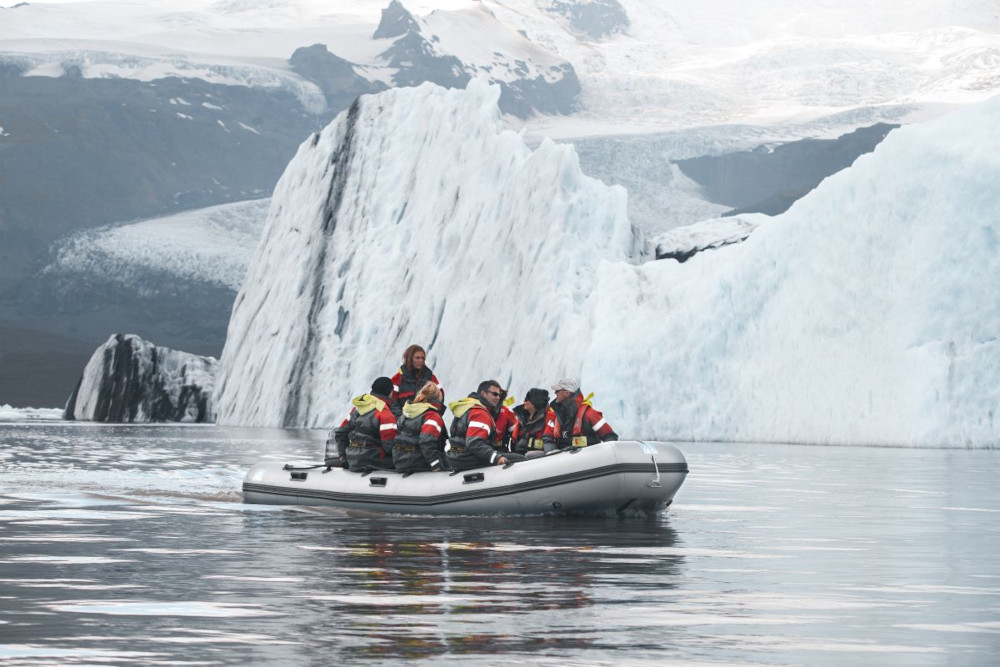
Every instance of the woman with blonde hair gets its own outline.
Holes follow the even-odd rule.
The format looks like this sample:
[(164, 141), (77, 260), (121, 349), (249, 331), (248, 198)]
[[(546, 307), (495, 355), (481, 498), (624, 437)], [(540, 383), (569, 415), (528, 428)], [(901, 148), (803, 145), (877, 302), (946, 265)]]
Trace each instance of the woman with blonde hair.
[(426, 364), (426, 352), (420, 345), (412, 344), (406, 348), (403, 354), (403, 364), (392, 378), (393, 386), (393, 392), (390, 398), (390, 406), (394, 414), (399, 418), (403, 406), (407, 400), (413, 399), (418, 390), (428, 382), (432, 382), (440, 388), (440, 383), (430, 368)]
[(437, 471), (445, 467), (443, 445), (447, 435), (441, 414), (443, 394), (439, 387), (433, 382), (426, 382), (410, 401), (406, 402), (401, 409), (393, 453), (393, 463), (397, 471), (412, 472), (433, 470)]

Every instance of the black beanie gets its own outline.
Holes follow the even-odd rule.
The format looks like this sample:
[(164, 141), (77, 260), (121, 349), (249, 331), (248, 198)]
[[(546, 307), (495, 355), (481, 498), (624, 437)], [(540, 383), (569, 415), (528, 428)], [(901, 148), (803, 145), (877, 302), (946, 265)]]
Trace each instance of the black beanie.
[(389, 397), (394, 389), (394, 386), (391, 379), (387, 377), (379, 377), (372, 383), (371, 392), (374, 395), (384, 397)]
[(549, 395), (546, 389), (538, 388), (531, 388), (526, 395), (525, 400), (529, 402), (538, 410), (544, 410), (549, 402)]

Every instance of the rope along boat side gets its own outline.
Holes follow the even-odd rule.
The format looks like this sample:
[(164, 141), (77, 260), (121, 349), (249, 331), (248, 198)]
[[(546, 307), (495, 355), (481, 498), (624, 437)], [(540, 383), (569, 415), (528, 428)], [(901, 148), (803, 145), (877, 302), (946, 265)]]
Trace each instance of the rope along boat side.
[(462, 515), (567, 513), (654, 512), (669, 506), (688, 473), (687, 461), (676, 447), (664, 442), (616, 441), (561, 452), (523, 462), (451, 473), (443, 472), (402, 473), (395, 471), (353, 472), (322, 466), (305, 468), (269, 462), (256, 463), (247, 473), (243, 486), (244, 500), (249, 503), (327, 506), (412, 514), (458, 514)]

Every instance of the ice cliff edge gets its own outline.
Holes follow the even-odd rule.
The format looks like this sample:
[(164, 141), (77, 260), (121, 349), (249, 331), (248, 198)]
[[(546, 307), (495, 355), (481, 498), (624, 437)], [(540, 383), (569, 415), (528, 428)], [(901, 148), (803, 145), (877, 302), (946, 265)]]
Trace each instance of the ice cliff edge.
[(329, 126), (303, 143), (278, 183), (262, 238), (234, 307), (216, 386), (217, 422), (244, 425), (327, 427), (342, 413), (352, 392), (364, 390), (377, 375), (391, 375), (405, 346), (416, 341), (428, 347), (429, 361), (452, 396), (462, 395), (488, 376), (526, 388), (578, 371), (594, 328), (590, 302), (600, 261), (638, 259), (640, 244), (626, 216), (626, 192), (582, 175), (574, 149), (547, 141), (531, 151), (517, 133), (503, 130), (497, 103), (501, 89), (473, 80), (466, 90), (448, 90), (429, 84), (362, 97)]

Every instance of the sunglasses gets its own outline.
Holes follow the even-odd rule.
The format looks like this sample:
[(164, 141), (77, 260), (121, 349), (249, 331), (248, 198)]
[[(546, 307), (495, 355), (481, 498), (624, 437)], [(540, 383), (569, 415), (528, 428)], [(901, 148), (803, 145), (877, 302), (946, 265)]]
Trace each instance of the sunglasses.
[(501, 393), (497, 391), (487, 391), (486, 394), (491, 395), (496, 397), (500, 397)]

